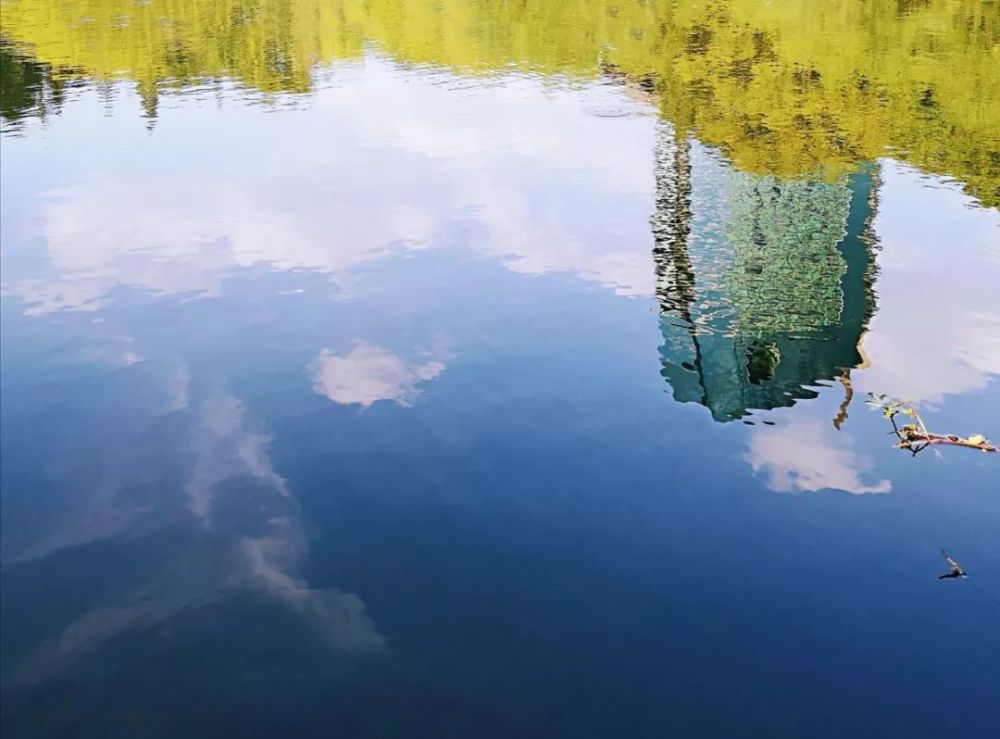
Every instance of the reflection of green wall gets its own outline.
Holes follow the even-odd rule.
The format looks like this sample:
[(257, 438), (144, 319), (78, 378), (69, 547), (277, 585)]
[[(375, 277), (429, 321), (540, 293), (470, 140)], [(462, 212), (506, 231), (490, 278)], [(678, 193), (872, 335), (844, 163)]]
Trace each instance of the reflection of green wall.
[(674, 139), (669, 125), (663, 124), (659, 132), (657, 213), (653, 220), (663, 343), (661, 347), (662, 372), (678, 401), (704, 404), (718, 421), (735, 420), (753, 409), (771, 409), (816, 396), (816, 383), (834, 378), (863, 361), (857, 348), (873, 308), (871, 253), (864, 234), (871, 215), (872, 169), (861, 169), (842, 184), (782, 180), (734, 172), (688, 141)]
[(842, 306), (840, 280), (847, 268), (837, 246), (844, 236), (845, 218), (851, 199), (848, 189), (839, 185), (804, 181), (782, 181), (775, 177), (734, 173), (730, 179), (729, 205), (730, 215), (726, 230), (727, 240), (735, 246), (733, 264), (728, 271), (722, 287), (736, 310), (735, 321), (739, 335), (767, 337), (780, 332), (805, 333), (834, 324), (838, 321)]

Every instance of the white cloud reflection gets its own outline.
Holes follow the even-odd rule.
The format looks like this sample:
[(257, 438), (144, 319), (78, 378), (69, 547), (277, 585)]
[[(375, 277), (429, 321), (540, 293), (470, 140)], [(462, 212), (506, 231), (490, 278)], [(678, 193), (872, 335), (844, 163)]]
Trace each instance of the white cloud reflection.
[[(12, 681), (30, 683), (50, 678), (116, 635), (137, 628), (150, 628), (167, 621), (175, 615), (217, 602), (239, 591), (249, 591), (298, 613), (333, 650), (370, 653), (382, 651), (386, 645), (359, 596), (330, 588), (314, 588), (297, 575), (309, 553), (309, 543), (299, 504), (285, 479), (274, 469), (269, 450), (270, 437), (257, 428), (244, 404), (227, 392), (217, 391), (191, 408), (177, 408), (178, 413), (187, 413), (193, 424), (185, 441), (194, 459), (185, 489), (186, 507), (199, 523), (196, 531), (153, 567), (139, 587), (116, 588), (113, 584), (105, 590), (117, 594), (108, 601), (90, 605), (58, 632), (37, 644), (10, 675)], [(147, 531), (154, 524), (146, 517), (135, 532), (119, 526), (108, 534), (121, 539)], [(160, 516), (168, 526), (178, 522), (168, 501)], [(51, 536), (48, 549), (35, 553), (38, 559), (60, 547)], [(82, 542), (65, 535), (61, 546), (73, 546)], [(168, 387), (178, 382), (176, 370), (167, 377)], [(116, 507), (127, 506), (127, 501), (117, 500)]]
[(872, 468), (872, 459), (850, 449), (849, 438), (814, 419), (797, 419), (778, 427), (766, 427), (755, 429), (751, 434), (748, 452), (745, 456), (755, 473), (763, 474), (769, 489), (778, 492), (837, 490), (855, 494), (889, 493), (893, 487), (888, 479), (865, 479)]
[[(268, 116), (236, 108), (227, 132), (215, 130), (217, 119), (192, 117), (186, 137), (169, 141), (180, 166), (164, 163), (152, 168), (145, 157), (90, 159), (90, 152), (79, 152), (64, 171), (65, 185), (36, 196), (34, 209), (4, 215), (19, 221), (11, 231), (39, 239), (45, 250), (46, 270), (18, 269), (17, 260), (6, 260), (3, 291), (19, 298), (28, 314), (100, 309), (122, 285), (163, 294), (220, 295), (226, 278), (236, 269), (262, 264), (276, 270), (306, 270), (328, 274), (334, 284), (349, 291), (355, 268), (388, 255), (446, 244), (456, 232), (472, 234), (462, 243), (522, 274), (566, 271), (628, 295), (651, 295), (648, 216), (652, 209), (652, 117), (601, 118), (591, 113), (595, 99), (632, 111), (647, 111), (620, 88), (594, 85), (585, 91), (558, 88), (537, 79), (511, 76), (503, 85), (454, 93), (441, 85), (447, 74), (406, 75), (374, 55), (338, 85), (318, 88), (310, 117), (299, 111), (277, 111)], [(85, 96), (51, 125), (74, 126), (73, 113), (89, 99)], [(243, 145), (250, 141), (270, 143), (255, 149), (254, 164), (248, 168)], [(201, 141), (232, 141), (232, 146), (205, 147)]]
[(208, 519), (211, 513), (214, 491), (220, 483), (232, 477), (250, 476), (285, 499), (290, 495), (285, 480), (273, 470), (267, 450), (271, 440), (267, 435), (251, 431), (246, 423), (244, 405), (229, 394), (220, 393), (201, 402), (198, 411), (200, 421), (193, 437), (195, 463), (186, 488), (189, 509), (200, 519)]
[(321, 350), (313, 368), (313, 387), (316, 392), (339, 404), (356, 404), (367, 407), (379, 400), (391, 400), (403, 405), (408, 405), (419, 392), (418, 384), (437, 378), (445, 369), (445, 364), (434, 359), (421, 363), (406, 363), (397, 356), (381, 348), (358, 340), (353, 350), (343, 357), (335, 355), (327, 349)]
[(353, 650), (378, 649), (385, 643), (365, 613), (363, 602), (355, 595), (330, 589), (316, 590), (291, 574), (308, 555), (308, 541), (298, 503), (291, 494), (286, 480), (274, 470), (269, 451), (270, 437), (253, 429), (244, 405), (230, 394), (219, 393), (202, 402), (199, 409), (200, 427), (196, 439), (197, 460), (188, 489), (191, 510), (208, 525), (211, 519), (216, 491), (223, 482), (248, 477), (257, 483), (257, 507), (263, 520), (255, 522), (260, 535), (240, 537), (237, 549), (241, 563), (236, 580), (278, 599), (305, 617), (332, 646)]
[(871, 366), (853, 375), (864, 390), (936, 403), (948, 395), (980, 390), (1000, 372), (1000, 212), (976, 207), (957, 185), (920, 174), (917, 170), (897, 162), (883, 161), (879, 208), (873, 225), (881, 245), (878, 257), (880, 271), (877, 279), (878, 309), (863, 344)]

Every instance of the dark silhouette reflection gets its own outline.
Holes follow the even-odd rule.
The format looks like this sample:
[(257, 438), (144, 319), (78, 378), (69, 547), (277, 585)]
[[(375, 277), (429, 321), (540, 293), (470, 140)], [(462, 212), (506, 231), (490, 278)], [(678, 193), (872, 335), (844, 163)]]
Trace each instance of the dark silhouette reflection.
[(788, 180), (744, 173), (726, 168), (706, 152), (692, 152), (692, 139), (665, 121), (658, 124), (655, 164), (656, 210), (651, 220), (655, 244), (653, 250), (660, 310), (662, 373), (678, 401), (705, 405), (720, 423), (740, 418), (748, 412), (792, 405), (798, 400), (816, 397), (815, 384), (839, 378), (847, 395), (836, 424), (843, 423), (851, 394), (849, 370), (863, 363), (860, 342), (875, 306), (873, 287), (874, 264), (870, 231), (878, 174), (872, 165), (856, 172), (843, 183)]
[(49, 114), (59, 112), (65, 100), (67, 89), (80, 83), (54, 74), (50, 65), (39, 62), (17, 52), (7, 40), (0, 36), (0, 113), (5, 127), (16, 128), (23, 119), (33, 116), (44, 118)]

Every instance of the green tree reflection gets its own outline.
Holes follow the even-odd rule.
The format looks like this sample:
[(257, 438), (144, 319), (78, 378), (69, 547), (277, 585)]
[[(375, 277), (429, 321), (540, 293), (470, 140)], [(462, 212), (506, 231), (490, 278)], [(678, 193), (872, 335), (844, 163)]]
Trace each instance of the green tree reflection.
[[(403, 63), (441, 65), (465, 74), (482, 75), (517, 68), (584, 79), (614, 71), (642, 83), (654, 94), (665, 117), (707, 143), (722, 148), (739, 168), (756, 174), (817, 175), (831, 181), (888, 152), (930, 171), (960, 178), (971, 195), (988, 205), (1000, 205), (1000, 16), (995, 0), (924, 0), (904, 3), (881, 0), (772, 0), (520, 0), (223, 0), (207, 3), (196, 0), (1, 0), (0, 31), (26, 55), (51, 68), (58, 77), (81, 76), (102, 81), (127, 78), (137, 84), (149, 114), (155, 114), (156, 98), (166, 89), (229, 79), (265, 95), (308, 93), (316, 64), (363, 57), (367, 43)], [(13, 96), (37, 83), (16, 74), (4, 75)]]
[(53, 113), (58, 113), (64, 103), (68, 87), (74, 84), (72, 79), (53, 73), (50, 66), (17, 53), (0, 37), (0, 117), (12, 128), (16, 128), (23, 119), (30, 116), (44, 117)]

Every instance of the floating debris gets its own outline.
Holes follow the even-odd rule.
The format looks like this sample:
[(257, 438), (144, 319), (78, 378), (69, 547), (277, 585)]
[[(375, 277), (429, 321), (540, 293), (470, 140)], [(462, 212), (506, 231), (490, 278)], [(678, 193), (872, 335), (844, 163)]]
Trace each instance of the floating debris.
[[(997, 452), (998, 448), (992, 444), (980, 433), (965, 437), (953, 434), (938, 434), (929, 432), (916, 409), (910, 401), (905, 401), (874, 393), (869, 393), (869, 398), (866, 402), (869, 407), (882, 413), (892, 424), (894, 433), (899, 440), (897, 447), (911, 451), (914, 455), (933, 445), (949, 445), (966, 447), (986, 452)], [(895, 419), (900, 415), (910, 417), (914, 422), (900, 426)]]
[(954, 559), (942, 548), (941, 552), (950, 569), (951, 570), (947, 573), (939, 575), (939, 579), (960, 578), (965, 579), (969, 576)]

